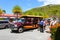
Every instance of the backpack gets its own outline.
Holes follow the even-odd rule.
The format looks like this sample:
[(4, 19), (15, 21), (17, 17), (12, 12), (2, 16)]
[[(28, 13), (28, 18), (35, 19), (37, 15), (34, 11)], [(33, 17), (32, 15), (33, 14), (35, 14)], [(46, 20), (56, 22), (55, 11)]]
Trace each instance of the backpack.
[(39, 24), (42, 25), (45, 23), (42, 21), (41, 20)]

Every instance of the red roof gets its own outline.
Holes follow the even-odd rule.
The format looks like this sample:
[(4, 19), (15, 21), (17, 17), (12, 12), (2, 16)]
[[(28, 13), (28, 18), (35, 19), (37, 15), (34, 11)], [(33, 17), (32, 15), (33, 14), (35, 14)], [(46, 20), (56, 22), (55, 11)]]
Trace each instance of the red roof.
[[(1, 14), (0, 17), (17, 17), (17, 15), (13, 14)], [(20, 16), (19, 14), (18, 16)]]

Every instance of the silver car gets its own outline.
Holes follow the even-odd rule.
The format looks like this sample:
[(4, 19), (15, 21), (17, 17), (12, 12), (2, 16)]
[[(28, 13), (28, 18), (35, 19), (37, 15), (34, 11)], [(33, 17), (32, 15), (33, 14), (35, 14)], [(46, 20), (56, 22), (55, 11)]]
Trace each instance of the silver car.
[(0, 28), (8, 28), (9, 26), (9, 22), (5, 20), (0, 20)]

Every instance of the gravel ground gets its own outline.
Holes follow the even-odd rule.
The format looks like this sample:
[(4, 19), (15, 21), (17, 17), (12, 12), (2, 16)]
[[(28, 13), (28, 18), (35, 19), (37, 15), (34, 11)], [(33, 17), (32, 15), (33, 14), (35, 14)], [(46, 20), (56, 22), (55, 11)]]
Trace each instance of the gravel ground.
[(47, 33), (46, 32), (42, 33), (38, 31), (37, 32), (37, 28), (36, 30), (32, 30), (21, 33), (10, 33), (10, 29), (1, 29), (0, 32), (0, 40), (48, 40), (48, 38), (49, 38), (51, 34)]

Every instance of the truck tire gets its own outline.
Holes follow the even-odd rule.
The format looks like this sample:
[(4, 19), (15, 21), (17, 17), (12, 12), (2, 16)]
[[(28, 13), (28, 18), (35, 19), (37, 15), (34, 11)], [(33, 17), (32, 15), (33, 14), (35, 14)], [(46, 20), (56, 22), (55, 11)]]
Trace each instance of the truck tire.
[(11, 33), (15, 32), (13, 31), (15, 30), (11, 30)]
[(23, 28), (22, 27), (18, 29), (19, 34), (20, 33), (23, 33)]

